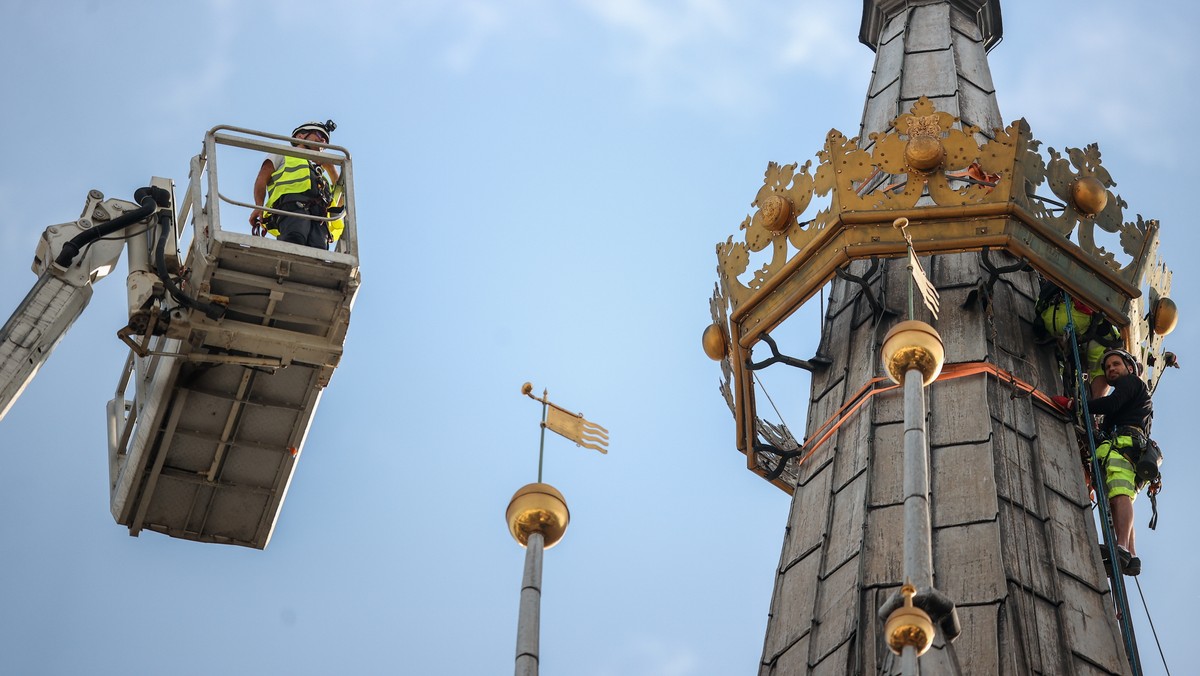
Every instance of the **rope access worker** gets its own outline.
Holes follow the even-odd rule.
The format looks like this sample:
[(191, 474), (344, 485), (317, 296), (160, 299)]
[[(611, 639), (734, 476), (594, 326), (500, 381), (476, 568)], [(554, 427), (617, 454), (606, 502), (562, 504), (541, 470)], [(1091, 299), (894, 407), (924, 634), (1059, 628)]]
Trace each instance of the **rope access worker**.
[[(1141, 366), (1130, 353), (1122, 349), (1108, 349), (1100, 360), (1108, 384), (1112, 387), (1112, 392), (1104, 396), (1088, 398), (1088, 410), (1092, 415), (1103, 415), (1096, 455), (1105, 471), (1105, 479), (1121, 571), (1126, 575), (1135, 576), (1141, 572), (1141, 561), (1136, 553), (1133, 502), (1136, 495), (1147, 483), (1147, 474), (1139, 460), (1144, 450), (1150, 445), (1149, 432), (1153, 414), (1151, 396), (1147, 385), (1141, 378)], [(1073, 401), (1055, 397), (1057, 403), (1071, 407)]]
[[(338, 181), (338, 170), (331, 164), (319, 164), (305, 159), (274, 153), (264, 160), (253, 187), (255, 204), (293, 213), (326, 218), (340, 199), (340, 188), (334, 188)], [(341, 220), (328, 222), (295, 215), (264, 213), (262, 209), (255, 209), (249, 219), (255, 235), (273, 234), (281, 241), (289, 242), (328, 250), (330, 243), (339, 239), (343, 225)], [(314, 141), (327, 144), (336, 124), (331, 120), (324, 123), (307, 122), (294, 129), (291, 135), (296, 140), (291, 144), (315, 151), (318, 147), (302, 141)]]
[(1071, 354), (1067, 329), (1069, 324), (1073, 323), (1079, 342), (1079, 349), (1084, 369), (1088, 376), (1091, 398), (1103, 397), (1109, 386), (1100, 360), (1108, 349), (1120, 346), (1121, 338), (1116, 328), (1099, 313), (1080, 301), (1071, 298), (1069, 306), (1060, 287), (1047, 280), (1043, 280), (1034, 312), (1041, 321), (1034, 321), (1034, 331), (1040, 342), (1058, 341), (1060, 363), (1071, 361), (1064, 356)]

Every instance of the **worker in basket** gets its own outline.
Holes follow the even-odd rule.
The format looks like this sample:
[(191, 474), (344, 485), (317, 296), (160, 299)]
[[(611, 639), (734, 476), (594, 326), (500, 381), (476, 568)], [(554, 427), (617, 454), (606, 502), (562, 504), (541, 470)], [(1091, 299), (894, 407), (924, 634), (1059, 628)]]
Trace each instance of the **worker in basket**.
[[(253, 187), (255, 204), (291, 213), (286, 214), (266, 212), (256, 208), (249, 218), (255, 235), (274, 234), (279, 240), (327, 250), (331, 242), (337, 241), (343, 229), (343, 220), (327, 221), (304, 217), (304, 215), (326, 218), (333, 212), (340, 210), (342, 196), (336, 167), (329, 163), (320, 164), (306, 159), (274, 153), (264, 160)], [(327, 144), (336, 124), (331, 120), (324, 123), (306, 122), (292, 131), (293, 145), (312, 150), (320, 149), (313, 142)]]
[[(1088, 413), (1103, 416), (1099, 431), (1096, 455), (1103, 469), (1121, 572), (1134, 577), (1141, 572), (1141, 561), (1136, 552), (1133, 501), (1140, 490), (1158, 478), (1162, 457), (1157, 445), (1149, 437), (1153, 408), (1149, 389), (1141, 377), (1141, 366), (1130, 353), (1122, 349), (1108, 349), (1101, 358), (1106, 380), (1113, 390), (1105, 396), (1088, 398)], [(1056, 403), (1071, 409), (1074, 401), (1056, 397)]]

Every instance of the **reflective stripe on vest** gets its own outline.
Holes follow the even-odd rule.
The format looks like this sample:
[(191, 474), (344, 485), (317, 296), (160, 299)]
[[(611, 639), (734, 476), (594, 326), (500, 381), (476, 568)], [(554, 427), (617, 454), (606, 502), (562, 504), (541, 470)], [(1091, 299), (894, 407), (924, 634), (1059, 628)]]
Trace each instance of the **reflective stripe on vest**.
[(309, 161), (299, 158), (284, 156), (282, 165), (273, 172), (268, 182), (268, 197), (266, 207), (274, 207), (284, 196), (310, 193), (317, 194), (318, 190), (313, 185), (314, 174), (319, 171), (323, 174), (323, 170), (314, 168)]

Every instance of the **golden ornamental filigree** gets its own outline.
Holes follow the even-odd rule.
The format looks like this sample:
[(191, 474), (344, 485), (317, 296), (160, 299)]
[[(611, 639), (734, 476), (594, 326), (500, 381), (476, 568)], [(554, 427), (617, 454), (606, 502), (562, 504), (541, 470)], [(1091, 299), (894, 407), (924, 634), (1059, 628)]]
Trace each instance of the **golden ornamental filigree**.
[[(818, 221), (828, 222), (840, 212), (872, 208), (871, 203), (860, 196), (857, 188), (879, 174), (879, 168), (874, 158), (859, 147), (858, 138), (848, 138), (833, 128), (827, 135), (824, 149), (817, 154), (820, 161), (815, 182), (815, 190), (822, 195), (833, 189), (833, 197), (828, 214), (818, 215)], [(793, 238), (793, 242), (798, 248), (802, 245)], [(812, 235), (801, 240), (811, 239)]]
[[(966, 170), (974, 165), (979, 166), (980, 150), (974, 135), (980, 130), (970, 125), (963, 127), (959, 119), (944, 112), (937, 112), (929, 98), (922, 97), (913, 106), (910, 113), (900, 115), (893, 122), (893, 131), (885, 134), (873, 133), (870, 137), (874, 143), (873, 158), (875, 166), (884, 173), (894, 176), (903, 176), (903, 181), (888, 183), (886, 189), (873, 191), (875, 198), (868, 208), (883, 209), (912, 208), (926, 195), (937, 205), (961, 205), (983, 202), (988, 192), (982, 182), (968, 181), (966, 187), (951, 187), (951, 181), (962, 179)], [(998, 169), (986, 173), (1002, 174)]]
[[(862, 149), (858, 140), (831, 129), (814, 163), (769, 164), (762, 184), (751, 204), (757, 210), (743, 220), (741, 242), (732, 237), (717, 246), (719, 272), (727, 287), (731, 308), (737, 309), (783, 269), (787, 261), (813, 247), (824, 230), (840, 222), (847, 212), (885, 212), (929, 208), (1011, 203), (1046, 230), (1079, 247), (1083, 254), (1127, 284), (1137, 286), (1144, 263), (1140, 261), (1156, 226), (1141, 216), (1125, 221), (1126, 202), (1108, 189), (1116, 185), (1102, 163), (1098, 145), (1066, 149), (1064, 156), (1050, 147), (1048, 162), (1039, 151), (1041, 142), (1033, 138), (1024, 119), (993, 131), (993, 137), (981, 146), (976, 141), (978, 129), (935, 107), (929, 99), (921, 97), (908, 112), (896, 117), (888, 134), (871, 134), (871, 151)], [(914, 139), (934, 140), (944, 154), (933, 171), (912, 167), (909, 149)], [(1096, 228), (1111, 234), (1121, 250), (1109, 250), (1097, 240)], [(759, 262), (749, 278), (744, 280), (754, 254), (768, 250), (765, 261)], [(829, 201), (811, 217), (801, 220), (817, 198)], [(1089, 205), (1099, 213), (1085, 213)]]
[[(719, 272), (729, 292), (733, 307), (737, 307), (750, 294), (778, 272), (787, 259), (787, 242), (790, 235), (807, 230), (798, 223), (798, 219), (808, 208), (813, 196), (816, 178), (809, 172), (813, 162), (809, 161), (800, 167), (795, 163), (784, 165), (771, 162), (764, 174), (764, 181), (751, 205), (758, 208), (754, 214), (745, 218), (739, 229), (745, 231), (743, 242), (734, 242), (732, 237), (718, 246)], [(771, 259), (756, 271), (749, 283), (743, 284), (737, 279), (749, 268), (750, 254), (765, 250), (768, 246), (772, 247)]]
[(783, 232), (796, 222), (798, 216), (806, 210), (812, 197), (813, 179), (809, 172), (811, 165), (810, 160), (796, 173), (797, 164), (779, 165), (771, 161), (764, 175), (764, 184), (759, 190), (751, 206), (759, 207), (748, 230), (746, 240), (752, 251), (761, 250), (771, 238)]
[(1152, 387), (1156, 387), (1166, 368), (1179, 367), (1174, 356), (1164, 352), (1164, 336), (1174, 328), (1170, 323), (1156, 331), (1155, 326), (1159, 323), (1155, 313), (1161, 302), (1168, 302), (1173, 308), (1173, 302), (1169, 301), (1173, 274), (1161, 259), (1156, 242), (1150, 253), (1146, 269), (1143, 295), (1132, 302), (1130, 311), (1132, 322), (1129, 328), (1128, 342), (1139, 361), (1150, 369), (1146, 374)]
[[(714, 325), (722, 330), (727, 341), (730, 329), (727, 310), (729, 306), (725, 285), (724, 278), (719, 277), (710, 300), (710, 312)], [(721, 366), (722, 378), (719, 389), (729, 408), (736, 418), (736, 409), (731, 384), (733, 379), (732, 374), (731, 351), (727, 349), (723, 357), (719, 362)]]
[(1098, 145), (1043, 152), (1024, 119), (994, 130), (986, 141), (977, 129), (922, 98), (894, 120), (887, 133), (871, 135), (868, 145), (830, 129), (814, 163), (770, 164), (737, 235), (717, 245), (718, 283), (711, 301), (713, 323), (705, 338), (706, 352), (722, 363), (721, 393), (737, 419), (739, 449), (747, 454), (748, 467), (784, 488), (794, 480), (771, 454), (760, 453), (762, 439), (789, 453), (796, 442), (756, 416), (752, 376), (743, 361), (757, 343), (795, 312), (851, 261), (907, 256), (909, 243), (890, 226), (897, 217), (911, 222), (912, 245), (919, 256), (985, 250), (1006, 250), (1122, 326), (1130, 343), (1146, 361), (1166, 365), (1171, 361), (1152, 325), (1165, 332), (1176, 320), (1175, 308), (1166, 298), (1171, 273), (1157, 260), (1158, 222), (1128, 213), (1126, 201), (1112, 190), (1117, 184), (1103, 166)]

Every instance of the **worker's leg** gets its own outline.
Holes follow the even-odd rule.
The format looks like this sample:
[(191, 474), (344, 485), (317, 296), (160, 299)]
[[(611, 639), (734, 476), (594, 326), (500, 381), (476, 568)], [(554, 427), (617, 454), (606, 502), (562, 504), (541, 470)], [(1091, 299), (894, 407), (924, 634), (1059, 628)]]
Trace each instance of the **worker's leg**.
[(1109, 499), (1114, 529), (1114, 533), (1118, 546), (1136, 556), (1133, 534), (1134, 522), (1133, 500), (1128, 495), (1118, 495)]
[(290, 216), (286, 216), (279, 219), (279, 240), (306, 246), (328, 250), (329, 240), (328, 229), (323, 221), (317, 221), (310, 219)]
[(309, 230), (307, 234), (306, 239), (303, 243), (308, 246), (321, 249), (328, 250), (330, 241), (328, 228), (325, 222), (313, 220), (309, 222)]
[(1136, 554), (1134, 534), (1134, 514), (1133, 501), (1136, 494), (1136, 478), (1132, 464), (1118, 449), (1131, 447), (1132, 439), (1128, 436), (1122, 435), (1113, 440), (1104, 442), (1097, 447), (1096, 453), (1104, 468), (1105, 479), (1115, 540), (1118, 547), (1129, 554), (1122, 554), (1122, 572), (1128, 575), (1139, 575), (1141, 568), (1141, 563)]
[[(276, 229), (279, 231), (278, 240), (302, 245), (306, 244), (311, 221), (307, 219), (296, 216), (288, 215), (281, 215), (276, 217)], [(293, 204), (287, 204), (286, 207), (296, 208)]]

